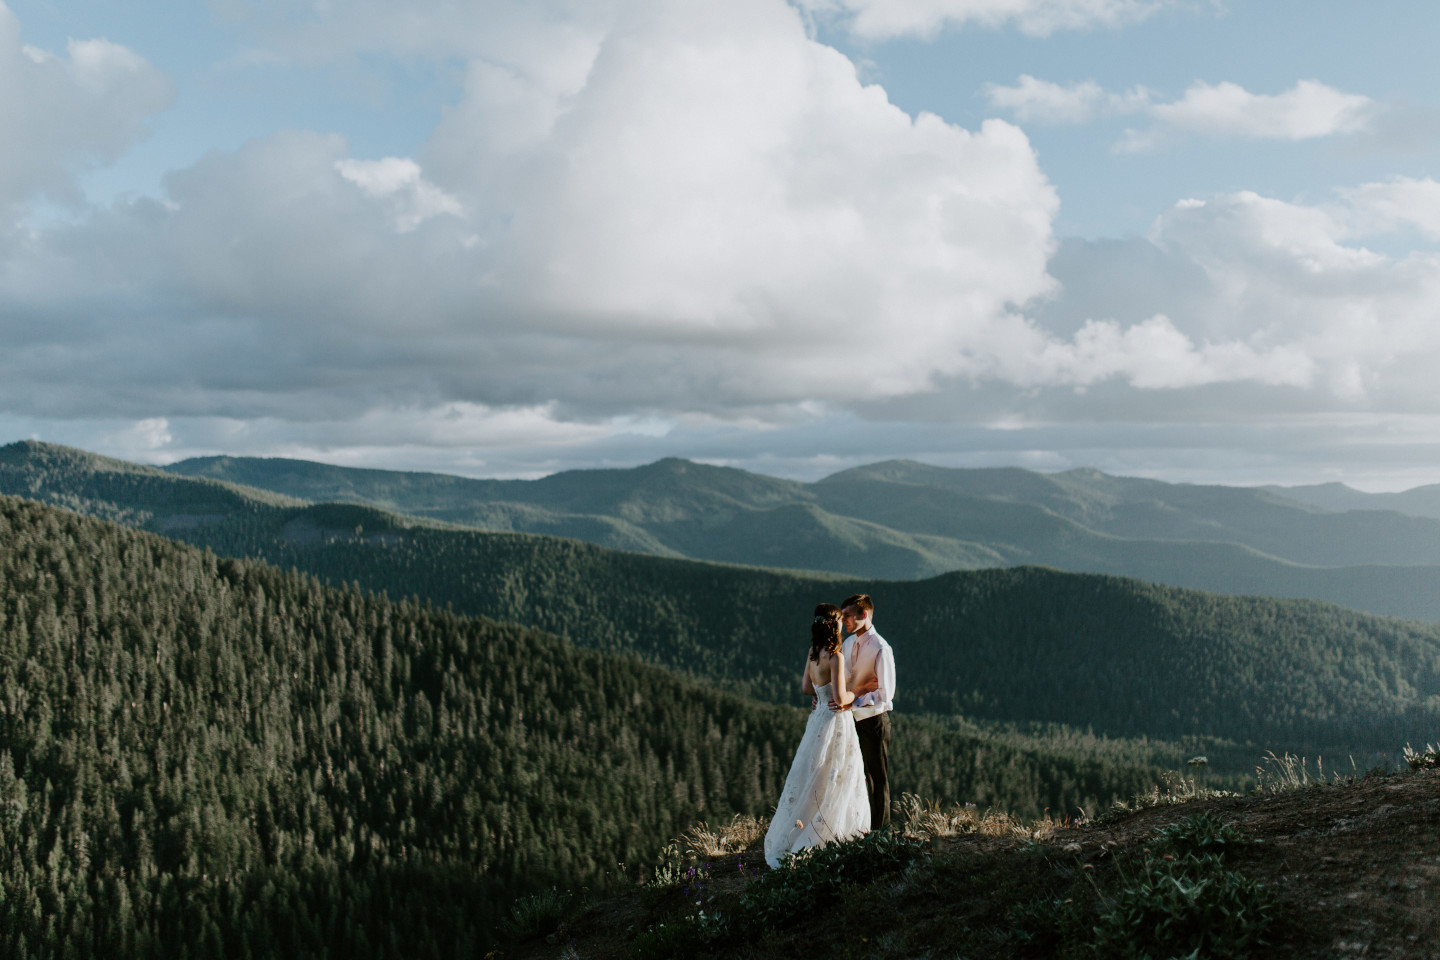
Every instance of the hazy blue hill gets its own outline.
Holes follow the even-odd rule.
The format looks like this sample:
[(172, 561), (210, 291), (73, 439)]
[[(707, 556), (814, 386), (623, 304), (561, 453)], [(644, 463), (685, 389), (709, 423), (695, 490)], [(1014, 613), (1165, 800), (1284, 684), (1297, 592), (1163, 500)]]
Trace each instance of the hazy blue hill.
[(841, 471), (818, 481), (817, 487), (839, 486), (863, 482), (948, 490), (971, 497), (1031, 504), (1047, 508), (1054, 513), (1082, 523), (1086, 521), (1094, 494), (1059, 480), (1060, 475), (1043, 474), (1019, 468), (945, 468), (904, 460), (891, 460)]
[(171, 473), (247, 484), (312, 501), (332, 500), (361, 502), (392, 510), (464, 523), (474, 516), (478, 507), (493, 504), (513, 509), (522, 505), (546, 510), (561, 515), (605, 515), (628, 521), (668, 521), (712, 517), (737, 508), (765, 508), (808, 498), (802, 484), (757, 475), (740, 470), (667, 459), (638, 468), (560, 472), (535, 481), (477, 480), (439, 474), (338, 467), (319, 463), (277, 458), (208, 457), (182, 461), (164, 468)]
[[(857, 513), (874, 517), (883, 526), (904, 531), (928, 531), (988, 548), (1001, 559), (992, 565), (1040, 564), (1071, 570), (1103, 573), (1227, 594), (1322, 599), (1373, 613), (1440, 621), (1440, 567), (1433, 565), (1364, 565), (1329, 567), (1288, 562), (1241, 543), (1199, 539), (1190, 541), (1129, 539), (1099, 532), (1042, 507), (1000, 499), (987, 499), (959, 492), (950, 485), (917, 486), (905, 495), (896, 495), (891, 483), (867, 479), (853, 471), (851, 477), (823, 481), (815, 485), (821, 504), (838, 514)], [(1341, 517), (1342, 524), (1361, 525), (1364, 517)], [(1385, 513), (1386, 526), (1401, 517)], [(1038, 475), (1028, 474), (1021, 478), (1030, 482)]]
[(926, 578), (940, 571), (1006, 565), (1011, 558), (988, 546), (951, 537), (898, 530), (879, 524), (829, 513), (809, 503), (792, 503), (769, 509), (737, 510), (722, 522), (701, 517), (650, 524), (653, 534), (677, 555), (724, 562), (792, 569), (815, 569), (817, 557), (826, 557), (825, 570), (841, 574), (880, 576), (892, 579)]
[(1091, 553), (1099, 541), (1109, 539), (1044, 506), (971, 494), (948, 486), (856, 478), (830, 478), (815, 485), (821, 505), (837, 515), (866, 516), (885, 526), (914, 533), (925, 533), (986, 544), (1004, 559), (1005, 564), (1046, 563), (1064, 567)]
[(257, 487), (306, 501), (339, 501), (364, 503), (390, 510), (467, 524), (476, 508), (492, 503), (524, 503), (521, 492), (530, 486), (522, 481), (477, 480), (441, 474), (352, 468), (284, 458), (252, 458), (219, 456), (188, 459), (164, 468), (168, 473), (182, 476), (213, 479)]
[[(474, 480), (438, 474), (336, 467), (312, 462), (275, 458), (208, 457), (182, 461), (165, 468), (171, 473), (254, 485), (306, 500), (357, 502), (399, 512), (495, 531), (529, 532), (582, 539), (612, 548), (676, 556), (687, 554), (669, 541), (694, 539), (689, 528), (700, 526), (712, 535), (739, 514), (741, 523), (751, 520), (749, 512), (805, 499), (802, 485), (726, 468), (712, 467), (673, 459), (630, 470), (567, 471), (535, 481)], [(899, 559), (894, 575), (926, 575), (936, 571), (908, 556)], [(965, 549), (944, 545), (944, 552), (964, 554)], [(719, 543), (718, 554), (731, 544)], [(948, 557), (940, 562), (954, 568)]]
[(1084, 482), (1093, 488), (1114, 490), (1121, 499), (1108, 517), (1096, 522), (1097, 528), (1113, 535), (1137, 539), (1182, 539), (1229, 540), (1296, 563), (1329, 566), (1372, 564), (1431, 564), (1440, 562), (1440, 522), (1416, 519), (1375, 506), (1365, 511), (1329, 512), (1261, 489), (1191, 484), (1169, 484), (1144, 479), (1110, 477), (1084, 470)]
[(532, 481), (485, 481), (428, 474), (349, 469), (285, 460), (210, 458), (176, 464), (169, 470), (248, 484), (311, 500), (348, 500), (488, 530), (571, 536), (614, 548), (671, 556), (888, 578), (921, 578), (950, 570), (1029, 564), (1120, 575), (1206, 590), (1324, 599), (1388, 615), (1440, 620), (1440, 521), (1375, 510), (1338, 512), (1266, 489), (1164, 483), (1082, 469), (1047, 475), (1016, 468), (952, 469), (894, 460), (846, 470), (810, 485), (673, 459), (631, 469), (571, 471)]
[(1440, 518), (1440, 485), (1427, 485), (1400, 492), (1367, 493), (1340, 483), (1284, 487), (1270, 486), (1262, 488), (1277, 495), (1333, 511), (1365, 511), (1386, 510), (1419, 517)]
[(535, 492), (529, 502), (549, 504), (572, 512), (611, 513), (636, 522), (664, 522), (699, 519), (712, 522), (732, 511), (747, 509), (764, 509), (813, 499), (801, 483), (754, 474), (734, 468), (706, 465), (669, 457), (645, 466), (627, 469), (565, 471), (532, 482)]
[(527, 504), (502, 503), (491, 505), (475, 511), (467, 519), (455, 521), (470, 527), (497, 532), (524, 532), (583, 540), (612, 549), (634, 551), (663, 556), (685, 556), (682, 552), (664, 542), (653, 532), (621, 518), (603, 515), (569, 514)]
[[(864, 509), (868, 519), (909, 530), (935, 523), (936, 502), (926, 503), (920, 491), (949, 491), (955, 493), (952, 534), (988, 543), (993, 532), (975, 526), (986, 505), (998, 512), (993, 522), (998, 528), (1034, 531), (1018, 540), (1028, 546), (1031, 560), (1070, 567), (1079, 560), (1060, 551), (1047, 556), (1029, 544), (1075, 542), (1075, 534), (1044, 518), (1027, 519), (1027, 506), (1070, 521), (1094, 533), (1131, 540), (1232, 542), (1292, 563), (1320, 566), (1440, 563), (1440, 522), (1422, 521), (1374, 506), (1362, 513), (1333, 513), (1260, 489), (1213, 485), (1173, 484), (1138, 478), (1113, 477), (1093, 470), (1074, 470), (1048, 476), (1015, 469), (954, 470), (899, 461), (841, 472), (815, 484), (818, 491), (869, 489), (864, 500), (846, 502), (835, 493), (821, 492), (820, 503), (837, 512)], [(906, 513), (912, 501), (920, 508), (913, 518)]]

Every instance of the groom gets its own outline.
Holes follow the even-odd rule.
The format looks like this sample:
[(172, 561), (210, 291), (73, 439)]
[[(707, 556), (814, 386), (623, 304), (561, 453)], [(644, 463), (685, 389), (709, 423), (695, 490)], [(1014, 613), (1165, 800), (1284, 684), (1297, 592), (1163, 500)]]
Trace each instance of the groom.
[(858, 594), (847, 598), (842, 606), (842, 625), (849, 636), (843, 641), (842, 648), (849, 681), (846, 686), (857, 695), (852, 704), (865, 771), (870, 804), (872, 830), (890, 825), (890, 806), (888, 776), (888, 752), (891, 733), (890, 713), (895, 690), (895, 670), (893, 653), (890, 646), (872, 626), (874, 603), (868, 595)]

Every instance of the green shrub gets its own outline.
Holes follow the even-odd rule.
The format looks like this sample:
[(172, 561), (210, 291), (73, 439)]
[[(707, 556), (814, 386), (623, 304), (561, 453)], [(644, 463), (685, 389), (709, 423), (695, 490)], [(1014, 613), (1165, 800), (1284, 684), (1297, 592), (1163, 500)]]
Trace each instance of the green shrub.
[(1005, 913), (1005, 922), (1016, 940), (1033, 948), (1051, 947), (1083, 937), (1083, 909), (1080, 897), (1043, 896), (1012, 905)]
[(765, 874), (746, 890), (735, 913), (729, 918), (733, 933), (742, 935), (752, 930), (777, 926), (786, 922), (805, 910), (840, 894), (847, 886), (858, 885), (903, 868), (917, 857), (922, 847), (921, 843), (889, 829), (880, 829), (848, 842), (826, 844), (785, 857), (778, 868)]
[(700, 920), (694, 917), (683, 917), (656, 924), (639, 934), (632, 943), (632, 956), (638, 960), (672, 960), (704, 944), (708, 938)]
[(918, 856), (924, 844), (884, 828), (849, 841), (826, 844), (784, 858), (778, 868), (765, 873), (750, 884), (734, 908), (727, 913), (714, 910), (708, 903), (694, 915), (676, 918), (652, 926), (637, 937), (632, 945), (634, 956), (643, 959), (683, 955), (688, 950), (751, 935), (783, 925), (805, 911), (839, 896), (842, 892), (904, 868)]
[(502, 923), (505, 932), (511, 939), (521, 942), (554, 932), (561, 924), (570, 911), (573, 896), (568, 892), (561, 892), (552, 886), (548, 891), (522, 897), (512, 904), (509, 915)]
[(1224, 822), (1212, 812), (1208, 811), (1185, 818), (1163, 829), (1156, 834), (1157, 846), (1176, 855), (1194, 854), (1199, 855), (1214, 854), (1222, 858), (1229, 852), (1248, 841), (1236, 826)]
[(1119, 893), (1107, 898), (1092, 939), (1093, 954), (1102, 960), (1137, 960), (1154, 957), (1187, 957), (1226, 958), (1243, 956), (1266, 943), (1264, 936), (1273, 918), (1273, 900), (1262, 884), (1226, 868), (1217, 854), (1188, 854), (1175, 858), (1147, 855), (1137, 875), (1124, 881)]
[(677, 843), (672, 842), (661, 850), (648, 885), (658, 890), (663, 890), (679, 885), (686, 877), (686, 859)]

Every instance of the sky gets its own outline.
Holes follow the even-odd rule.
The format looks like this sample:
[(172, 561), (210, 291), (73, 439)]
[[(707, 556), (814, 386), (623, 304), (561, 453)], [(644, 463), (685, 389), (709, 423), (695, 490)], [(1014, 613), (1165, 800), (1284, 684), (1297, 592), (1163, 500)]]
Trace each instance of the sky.
[(152, 464), (211, 454), (296, 457), (345, 464), (511, 478), (680, 457), (806, 480), (862, 463), (901, 457), (947, 466), (1086, 467), (1177, 482), (1306, 484), (1339, 481), (1370, 491), (1440, 482), (1440, 181), (1433, 179), (1440, 152), (1440, 5), (1409, 0), (715, 0), (190, 0), (3, 0), (0, 4), (0, 443), (31, 437)]

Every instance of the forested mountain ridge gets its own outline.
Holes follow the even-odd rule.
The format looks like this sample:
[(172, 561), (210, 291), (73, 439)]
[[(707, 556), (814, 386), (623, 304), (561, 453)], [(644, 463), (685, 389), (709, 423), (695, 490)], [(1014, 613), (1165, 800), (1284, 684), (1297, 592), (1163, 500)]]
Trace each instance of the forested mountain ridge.
[(573, 540), (428, 527), (425, 523), (352, 503), (260, 509), (170, 533), (228, 556), (252, 556), (398, 597), (421, 596), (465, 614), (528, 624), (607, 652), (626, 652), (738, 692), (788, 704), (812, 605), (860, 590), (877, 597), (880, 627), (901, 652), (904, 710), (1009, 723), (1057, 722), (1111, 736), (1218, 737), (1267, 749), (1363, 755), (1432, 734), (1426, 723), (1440, 711), (1440, 628), (1386, 620), (1318, 603), (1215, 596), (1118, 579), (1031, 568), (954, 573), (919, 582), (878, 582), (709, 564), (610, 551)]
[(1440, 628), (1379, 618), (1316, 602), (1218, 596), (1115, 578), (1032, 568), (958, 572), (919, 582), (848, 581), (615, 552), (574, 541), (418, 528), (383, 547), (352, 538), (302, 544), (250, 534), (230, 540), (222, 528), (188, 533), (221, 552), (249, 552), (329, 578), (453, 603), (457, 611), (532, 624), (608, 650), (626, 651), (738, 691), (781, 702), (789, 701), (812, 604), (862, 590), (876, 598), (878, 625), (899, 651), (905, 710), (1012, 722), (1055, 721), (1113, 736), (1214, 736), (1270, 748), (1363, 754), (1424, 736), (1440, 718)]
[(161, 469), (107, 457), (76, 449), (29, 440), (0, 446), (0, 493), (25, 497), (62, 506), (84, 514), (161, 532), (251, 514), (273, 507), (300, 505), (305, 500), (222, 480), (180, 478)]
[(1090, 469), (1046, 475), (1016, 468), (951, 469), (895, 460), (848, 470), (809, 484), (672, 459), (628, 470), (569, 471), (534, 481), (471, 480), (440, 475), (341, 468), (301, 461), (222, 457), (185, 461), (165, 468), (175, 473), (231, 480), (312, 500), (346, 500), (489, 530), (571, 536), (614, 548), (673, 556), (897, 579), (917, 579), (952, 570), (1035, 564), (1082, 572), (1108, 573), (1217, 592), (1320, 599), (1387, 615), (1440, 621), (1440, 521), (1383, 510), (1333, 511), (1267, 490), (1113, 477)]
[[(345, 956), (427, 958), (478, 954), (489, 943), (498, 911), (518, 893), (550, 882), (603, 883), (621, 861), (634, 866), (698, 819), (768, 811), (804, 722), (800, 710), (755, 702), (626, 658), (587, 651), (546, 635), (321, 582), (256, 562), (231, 559), (20, 498), (0, 497), (0, 953), (41, 958)], [(1154, 783), (1155, 768), (1116, 760), (1102, 743), (1056, 751), (994, 736), (972, 736), (903, 716), (897, 724), (896, 787), (1037, 812), (1128, 796)]]

